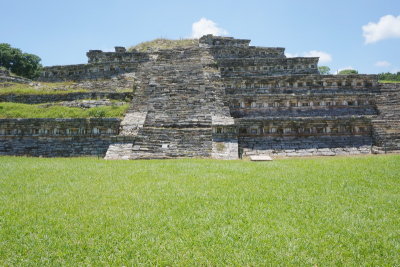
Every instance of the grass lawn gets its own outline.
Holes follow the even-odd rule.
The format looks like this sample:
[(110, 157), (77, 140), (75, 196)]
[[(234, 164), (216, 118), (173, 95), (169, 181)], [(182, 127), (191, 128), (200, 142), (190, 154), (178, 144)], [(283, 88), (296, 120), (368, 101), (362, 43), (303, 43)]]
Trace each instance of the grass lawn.
[[(78, 88), (72, 87), (78, 83), (69, 81), (67, 82), (40, 82), (40, 86), (36, 87), (28, 84), (15, 83), (11, 82), (0, 82), (0, 95), (5, 94), (29, 94), (40, 95), (47, 94), (45, 95), (52, 94), (65, 94), (83, 92), (90, 92), (90, 90), (82, 88)], [(123, 92), (132, 92), (132, 88), (126, 89), (118, 89), (113, 91), (122, 93)]]
[(78, 92), (86, 92), (90, 91), (86, 89), (76, 89), (68, 88), (68, 86), (72, 86), (75, 82), (61, 82), (47, 83), (41, 82), (41, 87), (37, 88), (28, 84), (14, 83), (9, 83), (7, 82), (3, 84), (11, 84), (11, 86), (2, 87), (0, 82), (0, 94), (35, 94), (39, 95), (44, 94), (64, 94)]
[(400, 81), (396, 81), (384, 80), (379, 80), (380, 83), (400, 83)]
[(45, 107), (40, 104), (30, 105), (32, 104), (26, 104), (6, 102), (0, 102), (0, 118), (79, 118), (102, 117), (123, 117), (129, 107), (129, 104), (118, 106), (107, 106), (95, 107), (86, 109), (73, 107), (55, 106)]
[(400, 266), (400, 155), (386, 156), (343, 157), (279, 160), (272, 162), (261, 162), (201, 160), (108, 161), (92, 158), (47, 159), (15, 157), (0, 157), (0, 266), (21, 265), (71, 265), (115, 266), (148, 265), (190, 266), (195, 265), (259, 265), (328, 266), (334, 265), (353, 266)]

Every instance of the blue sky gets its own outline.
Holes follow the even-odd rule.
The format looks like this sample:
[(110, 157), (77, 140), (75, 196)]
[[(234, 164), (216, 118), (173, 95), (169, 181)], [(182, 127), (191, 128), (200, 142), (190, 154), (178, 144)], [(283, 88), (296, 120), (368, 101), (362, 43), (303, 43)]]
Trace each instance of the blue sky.
[[(130, 46), (140, 42), (160, 37), (175, 39), (192, 37), (192, 24), (205, 18), (206, 25), (198, 24), (198, 28), (215, 30), (237, 38), (247, 38), (252, 40), (252, 45), (285, 47), (289, 56), (322, 55), (323, 61), (320, 65), (328, 65), (333, 71), (349, 67), (355, 68), (362, 73), (376, 73), (390, 71), (400, 71), (400, 0), (346, 0), (327, 1), (319, 0), (286, 0), (274, 1), (248, 0), (244, 1), (210, 0), (193, 1), (189, 0), (150, 1), (118, 0), (111, 1), (99, 0), (94, 1), (90, 0), (0, 0), (1, 17), (0, 30), (0, 42), (6, 42), (25, 51), (39, 55), (42, 59), (43, 66), (86, 63), (86, 52), (90, 49), (110, 50), (115, 46)], [(369, 37), (364, 36), (362, 27), (371, 23), (364, 31)]]

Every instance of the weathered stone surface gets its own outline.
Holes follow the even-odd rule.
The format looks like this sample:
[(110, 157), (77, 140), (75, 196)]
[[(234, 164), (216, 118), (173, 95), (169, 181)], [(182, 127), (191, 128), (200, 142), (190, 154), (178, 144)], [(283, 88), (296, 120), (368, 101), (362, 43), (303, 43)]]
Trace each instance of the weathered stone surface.
[(12, 76), (9, 71), (4, 69), (0, 69), (0, 82), (3, 83), (24, 83), (26, 84), (31, 82), (31, 80), (22, 77), (16, 76)]
[(271, 161), (273, 160), (270, 156), (266, 155), (252, 155), (251, 157), (250, 155), (250, 160), (253, 161)]
[(97, 107), (106, 106), (121, 106), (127, 104), (124, 102), (113, 102), (108, 99), (102, 99), (100, 100), (90, 100), (70, 101), (65, 101), (57, 103), (52, 103), (42, 104), (41, 107), (60, 106), (69, 107), (73, 107), (85, 109)]
[(213, 56), (207, 50), (198, 48), (191, 48), (178, 51), (158, 51), (154, 60), (143, 64), (139, 67), (135, 75), (137, 86), (132, 107), (128, 112), (124, 120), (121, 135), (132, 135), (136, 137), (132, 151), (131, 159), (187, 157), (206, 157), (226, 155), (226, 158), (237, 158), (237, 138), (233, 145), (226, 144), (226, 149), (217, 153), (213, 147), (213, 123), (233, 125), (234, 121), (229, 114), (229, 108), (223, 101), (225, 93), (223, 88), (219, 83), (219, 71), (211, 66), (215, 64)]
[(373, 153), (379, 153), (396, 152), (400, 152), (400, 84), (383, 84), (380, 86), (381, 92), (377, 97), (377, 107), (379, 114), (376, 118), (372, 120), (373, 132), (372, 130), (373, 135), (375, 148)]
[(220, 159), (231, 160), (238, 159), (239, 152), (238, 139), (233, 138), (231, 139), (225, 138), (221, 140), (219, 140), (216, 138), (214, 138), (212, 144), (212, 150), (211, 157), (216, 159)]
[(120, 123), (120, 119), (103, 118), (105, 119), (0, 119), (0, 155), (20, 155), (33, 156), (56, 157), (87, 156), (96, 156), (103, 157), (112, 142), (112, 136), (118, 134), (118, 128)]
[(108, 148), (108, 149), (104, 158), (108, 160), (119, 159), (125, 160), (129, 160), (131, 155), (133, 144), (134, 143), (112, 143)]

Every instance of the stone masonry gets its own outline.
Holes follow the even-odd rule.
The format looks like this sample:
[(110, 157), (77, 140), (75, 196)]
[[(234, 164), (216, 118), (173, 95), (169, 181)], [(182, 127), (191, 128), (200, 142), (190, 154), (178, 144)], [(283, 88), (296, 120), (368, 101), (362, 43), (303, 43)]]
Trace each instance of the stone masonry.
[[(129, 77), (122, 86), (131, 86), (133, 94), (130, 108), (122, 121), (118, 122), (119, 128), (107, 134), (108, 149), (102, 150), (106, 159), (137, 159), (199, 157), (223, 159), (233, 159), (256, 155), (287, 156), (302, 156), (383, 153), (400, 151), (400, 86), (379, 84), (376, 75), (320, 75), (318, 71), (318, 58), (307, 58), (303, 57), (287, 58), (282, 47), (250, 47), (250, 40), (206, 35), (199, 39), (198, 46), (166, 50), (154, 50), (146, 52), (128, 52), (123, 48), (117, 46), (115, 52), (103, 52), (95, 49), (88, 52), (89, 64), (46, 67), (40, 81), (77, 81), (90, 86), (91, 90), (113, 86), (113, 82), (123, 77)], [(42, 152), (46, 157), (58, 154)], [(31, 154), (40, 156), (40, 150)], [(0, 134), (3, 127), (0, 123)]]
[(99, 156), (103, 157), (112, 141), (112, 136), (118, 134), (118, 128), (120, 124), (120, 119), (113, 118), (71, 119), (47, 119), (0, 119), (0, 155), (36, 156), (51, 157), (91, 156)]

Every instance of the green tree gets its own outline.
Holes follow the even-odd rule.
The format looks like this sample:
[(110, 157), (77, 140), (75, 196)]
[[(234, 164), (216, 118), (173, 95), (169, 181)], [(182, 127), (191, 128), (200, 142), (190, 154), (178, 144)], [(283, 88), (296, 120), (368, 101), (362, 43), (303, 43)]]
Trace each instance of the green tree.
[(37, 78), (41, 72), (42, 66), (40, 63), (41, 59), (37, 56), (32, 54), (27, 53), (23, 53), (20, 49), (14, 48), (10, 45), (6, 43), (0, 43), (0, 66), (4, 67), (13, 73), (17, 75), (31, 79)]
[(337, 74), (342, 75), (357, 74), (358, 74), (358, 71), (353, 69), (346, 69), (339, 71), (339, 73)]
[(400, 81), (400, 72), (394, 73), (386, 72), (388, 73), (382, 73), (378, 74), (378, 76), (379, 80), (390, 81)]
[(330, 68), (327, 66), (319, 66), (318, 69), (321, 75), (326, 75), (330, 74)]

